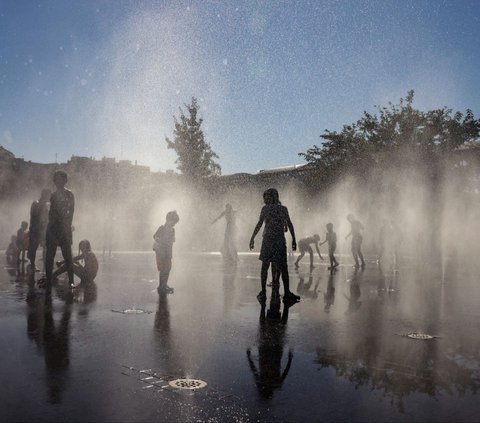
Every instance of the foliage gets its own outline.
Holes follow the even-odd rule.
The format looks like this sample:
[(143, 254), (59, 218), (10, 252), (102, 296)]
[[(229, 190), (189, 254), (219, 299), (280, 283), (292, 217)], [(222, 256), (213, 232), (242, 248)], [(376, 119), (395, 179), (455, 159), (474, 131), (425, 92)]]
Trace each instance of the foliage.
[(327, 180), (334, 180), (339, 176), (349, 172), (361, 175), (370, 175), (372, 171), (394, 167), (404, 167), (422, 165), (434, 179), (437, 175), (438, 165), (454, 157), (455, 153), (468, 146), (478, 146), (480, 130), (480, 120), (474, 118), (472, 111), (468, 109), (464, 114), (458, 112), (454, 113), (446, 107), (426, 112), (413, 108), (414, 93), (412, 89), (396, 106), (389, 102), (387, 107), (376, 106), (377, 114), (371, 114), (365, 111), (361, 119), (350, 125), (344, 125), (340, 132), (326, 130), (321, 136), (324, 140), (320, 146), (315, 145), (304, 153), (300, 153), (308, 163), (320, 170)]
[(205, 178), (221, 174), (221, 167), (213, 160), (219, 157), (211, 148), (210, 144), (205, 141), (205, 137), (201, 127), (203, 119), (198, 118), (199, 107), (196, 98), (192, 98), (191, 104), (185, 106), (187, 110), (186, 115), (180, 107), (180, 118), (174, 117), (175, 125), (173, 141), (166, 136), (167, 147), (176, 151), (178, 157), (176, 161), (177, 168), (189, 181), (198, 181)]

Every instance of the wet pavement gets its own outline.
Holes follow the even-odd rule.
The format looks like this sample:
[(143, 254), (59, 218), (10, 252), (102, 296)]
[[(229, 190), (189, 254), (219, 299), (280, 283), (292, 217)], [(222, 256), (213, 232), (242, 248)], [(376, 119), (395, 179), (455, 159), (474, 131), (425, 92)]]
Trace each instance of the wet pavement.
[[(480, 289), (476, 272), (460, 268), (449, 274), (439, 268), (432, 272), (405, 263), (397, 271), (382, 269), (371, 260), (364, 271), (343, 264), (333, 276), (322, 262), (310, 273), (306, 263), (296, 272), (290, 265), (291, 289), (302, 296), (302, 301), (288, 308), (274, 298), (263, 309), (255, 298), (259, 290), (260, 263), (256, 255), (242, 254), (238, 266), (225, 266), (218, 254), (175, 255), (170, 282), (175, 294), (159, 296), (156, 291), (157, 277), (153, 253), (117, 253), (112, 260), (102, 263), (95, 284), (69, 292), (60, 281), (49, 301), (40, 289), (29, 286), (28, 281), (2, 266), (0, 271), (1, 421), (310, 421), (314, 420), (385, 421), (478, 421), (480, 408), (477, 392), (480, 386)], [(420, 338), (431, 335), (433, 339), (412, 339), (408, 335)], [(199, 381), (177, 381), (180, 377)]]

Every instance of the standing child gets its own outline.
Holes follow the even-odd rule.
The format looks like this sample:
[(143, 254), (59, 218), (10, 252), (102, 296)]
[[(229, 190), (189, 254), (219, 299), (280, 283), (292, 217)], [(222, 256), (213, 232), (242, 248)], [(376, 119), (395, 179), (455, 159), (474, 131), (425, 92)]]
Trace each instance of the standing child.
[(14, 235), (11, 236), (11, 241), (7, 248), (5, 253), (6, 255), (7, 264), (10, 265), (17, 264), (18, 257), (18, 253), (17, 242), (16, 244), (17, 237)]
[(179, 221), (179, 217), (176, 211), (169, 211), (166, 216), (166, 220), (165, 224), (159, 227), (153, 237), (155, 241), (154, 248), (156, 255), (157, 268), (159, 272), (159, 284), (157, 291), (161, 294), (173, 293), (173, 288), (169, 287), (167, 284), (172, 265), (172, 252), (173, 244), (175, 241), (175, 232), (174, 227)]
[(308, 252), (310, 256), (310, 269), (314, 269), (313, 262), (313, 250), (310, 244), (315, 244), (316, 250), (321, 260), (324, 260), (320, 252), (319, 247), (320, 235), (316, 234), (311, 237), (304, 238), (299, 241), (298, 246), (300, 251), (300, 255), (297, 259), (294, 266), (298, 269), (300, 260), (304, 257), (305, 253)]
[(17, 253), (17, 266), (19, 269), (21, 263), (25, 262), (25, 253), (28, 249), (28, 234), (27, 230), (28, 226), (28, 222), (22, 220), (20, 228), (17, 231), (16, 244), (18, 252)]
[(74, 288), (74, 276), (72, 254), (72, 226), (75, 202), (73, 193), (64, 187), (68, 181), (68, 176), (66, 172), (62, 170), (58, 170), (54, 172), (53, 181), (56, 187), (56, 191), (51, 195), (50, 202), (49, 218), (46, 235), (46, 257), (45, 261), (47, 292), (51, 290), (53, 266), (57, 248), (60, 247), (64, 259), (70, 287)]
[(329, 222), (326, 226), (327, 231), (326, 234), (326, 240), (319, 245), (322, 245), (327, 242), (328, 243), (329, 253), (330, 265), (329, 270), (334, 270), (339, 264), (334, 255), (336, 249), (337, 243), (337, 236), (335, 232), (333, 230), (333, 224)]
[(226, 204), (225, 209), (220, 215), (211, 222), (213, 224), (221, 218), (224, 217), (226, 221), (226, 225), (224, 237), (224, 241), (221, 252), (223, 257), (225, 261), (232, 263), (236, 263), (238, 261), (238, 257), (235, 240), (236, 236), (236, 217), (237, 211), (233, 210), (231, 204)]
[(30, 211), (30, 228), (29, 230), (30, 234), (28, 254), (28, 259), (29, 257), (32, 272), (35, 272), (36, 268), (35, 262), (36, 260), (36, 253), (39, 246), (41, 246), (43, 250), (42, 256), (45, 261), (45, 254), (46, 232), (48, 221), (48, 202), (51, 196), (51, 191), (47, 189), (42, 190), (40, 199), (32, 203)]
[(362, 239), (363, 241), (362, 231), (364, 230), (364, 226), (360, 221), (356, 220), (353, 214), (348, 214), (347, 219), (351, 225), (351, 232), (347, 235), (345, 239), (347, 239), (352, 235), (351, 248), (352, 253), (355, 263), (355, 267), (359, 268), (359, 263), (358, 259), (360, 258), (361, 262), (361, 267), (363, 268), (365, 267), (365, 263), (361, 249)]
[(271, 188), (264, 192), (263, 196), (265, 204), (261, 211), (259, 220), (255, 228), (250, 241), (250, 249), (253, 250), (254, 246), (254, 239), (265, 221), (261, 250), (259, 258), (262, 262), (261, 275), (261, 290), (257, 297), (262, 304), (266, 301), (266, 284), (269, 266), (272, 262), (273, 281), (271, 286), (278, 287), (281, 273), (284, 286), (284, 302), (293, 302), (298, 301), (300, 297), (292, 293), (289, 288), (289, 277), (288, 273), (286, 241), (284, 233), (287, 226), (292, 236), (292, 250), (296, 251), (296, 242), (294, 228), (289, 216), (288, 209), (280, 203), (277, 189)]

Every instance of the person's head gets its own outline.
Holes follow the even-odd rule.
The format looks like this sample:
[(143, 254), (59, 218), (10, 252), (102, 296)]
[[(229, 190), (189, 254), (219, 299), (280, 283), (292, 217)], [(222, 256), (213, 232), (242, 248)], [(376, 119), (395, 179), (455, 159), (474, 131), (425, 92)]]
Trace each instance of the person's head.
[(86, 253), (91, 251), (91, 246), (90, 241), (85, 239), (85, 240), (80, 241), (79, 245), (79, 249), (82, 253)]
[(229, 203), (227, 203), (225, 207), (225, 209), (227, 212), (231, 212), (233, 209), (231, 204)]
[(279, 196), (278, 191), (274, 188), (268, 188), (263, 194), (264, 203), (267, 204), (278, 204), (279, 202)]
[(49, 189), (43, 189), (41, 192), (41, 194), (40, 201), (47, 202), (50, 200), (51, 194), (51, 190)]
[(26, 221), (22, 221), (21, 223), (21, 227), (23, 230), (27, 229), (28, 225), (28, 222)]
[(59, 189), (64, 188), (68, 181), (68, 175), (65, 171), (61, 170), (56, 170), (54, 173), (53, 177), (53, 181), (58, 190)]
[(12, 243), (16, 243), (17, 237), (14, 235), (11, 236), (11, 241)]
[(349, 222), (353, 222), (354, 220), (354, 216), (353, 214), (349, 214), (347, 215), (347, 219)]
[(320, 236), (318, 234), (314, 234), (313, 237), (315, 240), (316, 241), (318, 242), (320, 240)]
[(176, 211), (171, 211), (167, 213), (166, 217), (166, 221), (167, 225), (172, 226), (172, 227), (177, 223), (180, 221), (179, 217)]
[(327, 231), (329, 232), (333, 231), (333, 225), (332, 223), (328, 223), (326, 226)]

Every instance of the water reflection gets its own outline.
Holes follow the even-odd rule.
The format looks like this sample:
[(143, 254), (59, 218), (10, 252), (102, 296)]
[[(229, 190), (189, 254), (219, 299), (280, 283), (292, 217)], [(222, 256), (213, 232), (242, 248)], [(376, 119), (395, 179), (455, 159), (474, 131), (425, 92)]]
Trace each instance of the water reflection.
[(280, 389), (289, 372), (293, 357), (293, 351), (289, 350), (285, 365), (282, 371), (282, 360), (284, 353), (285, 335), (286, 327), (290, 305), (284, 304), (282, 314), (280, 311), (281, 304), (278, 290), (273, 290), (269, 310), (265, 310), (265, 305), (262, 305), (259, 321), (258, 342), (258, 360), (254, 359), (251, 349), (247, 349), (247, 357), (250, 368), (254, 377), (260, 398), (266, 400), (272, 398), (276, 390)]
[(53, 306), (51, 297), (36, 295), (31, 284), (27, 294), (27, 303), (28, 307), (27, 316), (27, 333), (29, 338), (36, 344), (38, 349), (44, 356), (45, 361), (48, 402), (55, 404), (61, 402), (63, 392), (68, 379), (68, 372), (70, 361), (69, 357), (70, 331), (69, 326), (72, 310), (73, 294), (66, 295), (65, 300), (61, 308), (61, 317), (59, 321), (55, 323), (54, 314), (55, 311)]
[(224, 312), (227, 313), (231, 312), (234, 304), (235, 294), (235, 281), (237, 273), (237, 262), (230, 263), (225, 261), (223, 264), (223, 284), (224, 308)]
[(356, 267), (353, 274), (350, 279), (349, 296), (343, 294), (348, 301), (348, 306), (346, 314), (351, 314), (359, 310), (362, 304), (362, 301), (359, 301), (361, 294), (361, 290), (360, 285), (364, 270), (363, 268), (360, 269)]
[(307, 283), (305, 283), (305, 276), (300, 273), (296, 269), (296, 272), (299, 278), (299, 282), (297, 286), (297, 293), (303, 298), (317, 299), (319, 294), (318, 295), (318, 290), (320, 282), (320, 276), (317, 276), (315, 286), (314, 284), (313, 289), (311, 289), (313, 284), (313, 274), (311, 273), (309, 274)]
[(159, 360), (164, 364), (164, 369), (168, 374), (175, 375), (184, 375), (183, 359), (178, 350), (173, 338), (171, 328), (171, 320), (169, 304), (169, 297), (165, 292), (158, 295), (158, 307), (155, 315), (154, 326), (155, 330), (154, 337), (155, 346), (154, 351), (159, 354)]
[(324, 294), (324, 312), (329, 313), (331, 307), (334, 303), (335, 299), (335, 292), (334, 279), (336, 272), (332, 270), (329, 275), (327, 285), (327, 289), (325, 293)]

